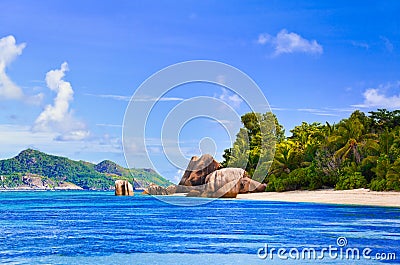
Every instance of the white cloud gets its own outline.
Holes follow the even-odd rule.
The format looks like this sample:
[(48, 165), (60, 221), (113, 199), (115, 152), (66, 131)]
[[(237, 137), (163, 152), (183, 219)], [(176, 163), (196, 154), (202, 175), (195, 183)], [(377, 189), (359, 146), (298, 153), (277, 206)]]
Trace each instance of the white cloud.
[(133, 99), (136, 101), (143, 102), (158, 102), (175, 101), (182, 101), (185, 99), (178, 97), (165, 97), (157, 98), (153, 98), (147, 97), (149, 98), (137, 98)]
[(274, 111), (290, 111), (291, 109), (283, 107), (281, 107), (271, 106), (271, 110)]
[[(182, 101), (185, 99), (178, 97), (164, 97), (160, 98), (148, 97), (144, 97), (142, 98), (137, 98), (133, 99), (136, 101), (143, 102), (154, 102), (159, 101), (157, 102), (168, 101)], [(88, 93), (84, 95), (91, 96), (102, 98), (117, 100), (121, 101), (125, 101), (129, 102), (131, 100), (131, 96), (118, 95), (104, 94), (88, 94)]]
[(272, 107), (271, 109), (275, 111), (279, 111), (298, 112), (303, 112), (308, 113), (319, 116), (326, 116), (339, 117), (343, 114), (340, 113), (347, 112), (352, 112), (356, 110), (355, 108), (296, 108), (276, 107)]
[[(223, 87), (222, 88), (222, 94), (218, 95), (219, 96), (215, 95), (214, 96), (225, 102), (231, 106), (235, 108), (241, 107), (240, 106), (243, 101), (242, 98), (238, 95), (229, 91), (229, 90)], [(215, 80), (218, 84), (222, 85), (226, 85), (227, 79), (228, 78), (224, 75), (218, 75)]]
[(289, 33), (286, 29), (282, 29), (275, 37), (268, 34), (260, 34), (257, 41), (258, 44), (264, 45), (268, 43), (271, 44), (274, 49), (274, 55), (276, 56), (288, 53), (288, 54), (297, 52), (301, 53), (316, 54), (322, 54), (323, 50), (322, 45), (318, 44), (316, 40), (308, 40), (297, 34), (293, 32)]
[(126, 153), (130, 155), (136, 154), (140, 154), (141, 157), (146, 151), (146, 147), (142, 138), (138, 137), (124, 137), (124, 139), (123, 146)]
[(392, 109), (393, 108), (400, 108), (400, 94), (391, 96), (386, 95), (385, 92), (390, 89), (396, 88), (398, 90), (400, 87), (400, 80), (396, 83), (390, 83), (383, 85), (379, 85), (378, 88), (369, 88), (363, 93), (364, 101), (362, 104), (354, 105), (352, 107), (365, 108), (375, 107)]
[(172, 181), (177, 184), (179, 183), (182, 177), (185, 172), (185, 170), (181, 169), (180, 169), (176, 172), (175, 176), (174, 176)]
[(20, 100), (26, 103), (33, 105), (40, 105), (43, 99), (44, 95), (40, 93), (36, 95), (27, 95), (23, 92), (22, 88), (15, 84), (7, 74), (6, 69), (17, 57), (21, 55), (23, 50), (26, 46), (25, 42), (17, 45), (14, 36), (10, 35), (0, 39), (0, 99), (4, 99), (8, 100), (11, 99), (16, 100)]
[(355, 47), (363, 48), (364, 49), (368, 50), (370, 47), (368, 43), (364, 42), (362, 42), (352, 41), (351, 44)]
[(263, 45), (272, 40), (272, 36), (268, 34), (260, 34), (258, 38), (257, 43)]
[(55, 139), (61, 141), (79, 141), (83, 139), (85, 139), (90, 136), (90, 132), (89, 131), (81, 130), (77, 130), (73, 131), (70, 131), (56, 137)]
[(91, 96), (96, 97), (110, 99), (121, 101), (130, 101), (131, 97), (131, 96), (116, 95), (104, 94), (91, 94), (87, 93), (84, 95), (89, 96)]
[(42, 102), (44, 98), (44, 94), (42, 93), (37, 94), (32, 96), (26, 96), (25, 98), (25, 102), (32, 105), (36, 105), (39, 106)]
[(73, 112), (70, 108), (70, 104), (72, 101), (74, 92), (70, 83), (63, 80), (66, 71), (68, 71), (68, 65), (65, 61), (59, 69), (49, 71), (46, 75), (46, 83), (48, 88), (56, 93), (53, 105), (47, 105), (43, 111), (37, 118), (33, 127), (33, 131), (37, 132), (54, 131), (61, 134), (55, 139), (65, 141), (77, 141), (82, 140), (88, 137), (90, 133), (85, 128), (85, 124), (77, 120), (73, 116)]
[(385, 48), (388, 52), (392, 52), (394, 48), (394, 46), (391, 41), (387, 38), (383, 36), (380, 37), (381, 39), (384, 43)]
[(34, 134), (31, 133), (29, 126), (18, 125), (8, 124), (0, 124), (0, 144), (4, 152), (17, 152), (21, 149), (31, 146), (42, 145), (48, 144), (50, 139), (54, 138), (55, 134), (50, 132), (41, 132)]
[(321, 109), (309, 108), (301, 108), (296, 110), (300, 112), (305, 112), (310, 113), (314, 115), (323, 116), (331, 116), (336, 117), (334, 116), (339, 116), (339, 115), (332, 113), (326, 110)]
[(226, 76), (224, 75), (218, 75), (216, 78), (216, 82), (219, 84), (226, 85)]
[(210, 122), (218, 124), (222, 124), (226, 126), (232, 126), (237, 124), (237, 121), (225, 120), (220, 120), (220, 119), (218, 120), (210, 119)]
[(107, 127), (118, 128), (122, 128), (122, 125), (120, 124), (111, 124), (103, 123), (99, 123), (97, 124), (96, 125), (96, 126), (103, 127)]
[(6, 73), (6, 67), (17, 57), (22, 54), (22, 50), (25, 48), (26, 44), (24, 43), (17, 45), (14, 37), (11, 34), (10, 36), (4, 37), (0, 39), (0, 98), (11, 99), (19, 99), (23, 98), (23, 93), (22, 89), (15, 84), (8, 76)]
[(12, 157), (19, 153), (22, 150), (28, 148), (32, 148), (40, 150), (44, 152), (49, 152), (66, 156), (75, 159), (84, 159), (90, 161), (94, 158), (109, 159), (113, 156), (118, 156), (122, 154), (122, 148), (120, 139), (105, 135), (101, 137), (91, 137), (84, 142), (78, 141), (59, 141), (58, 137), (60, 137), (59, 133), (51, 131), (33, 133), (30, 126), (7, 124), (0, 124), (0, 145), (2, 148), (0, 158), (7, 158)]
[(222, 93), (219, 97), (219, 99), (225, 102), (231, 106), (235, 108), (241, 107), (240, 106), (243, 101), (242, 98), (237, 95), (238, 94), (230, 93), (227, 89), (223, 88), (222, 89)]

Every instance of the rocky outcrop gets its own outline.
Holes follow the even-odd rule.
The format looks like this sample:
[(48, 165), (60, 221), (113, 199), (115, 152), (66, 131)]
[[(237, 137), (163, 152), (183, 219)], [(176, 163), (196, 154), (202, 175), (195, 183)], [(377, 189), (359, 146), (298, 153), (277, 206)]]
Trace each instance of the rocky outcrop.
[(22, 176), (22, 181), (24, 185), (33, 189), (49, 189), (53, 188), (56, 184), (51, 180), (47, 179), (45, 179), (39, 176), (36, 176), (29, 174), (28, 175)]
[[(268, 185), (259, 182), (255, 180), (251, 179), (250, 182), (248, 193), (249, 192), (253, 193), (258, 192), (265, 192), (266, 190), (266, 186)], [(240, 192), (243, 193), (247, 193), (245, 192)]]
[(3, 184), (0, 185), (0, 190), (82, 190), (82, 188), (72, 183), (63, 181), (56, 181), (49, 178), (34, 174), (27, 173), (21, 177), (21, 182), (14, 186), (9, 187), (3, 183), (7, 177), (5, 176), (0, 176), (0, 180)]
[(126, 180), (116, 180), (115, 183), (115, 195), (120, 196), (133, 196), (133, 186)]
[(241, 194), (245, 193), (264, 192), (266, 189), (266, 185), (252, 179), (245, 173), (244, 177), (240, 180), (241, 184), (239, 193)]
[(170, 195), (175, 193), (176, 191), (176, 186), (174, 185), (172, 185), (166, 188), (155, 184), (150, 184), (143, 192), (142, 194), (147, 195)]
[(221, 165), (210, 155), (207, 154), (200, 157), (193, 156), (178, 186), (170, 186), (167, 188), (152, 184), (143, 192), (143, 194), (156, 195), (170, 195), (176, 193), (186, 193), (188, 197), (236, 198), (237, 194), (241, 193), (256, 192), (265, 192), (266, 185), (252, 179), (244, 169), (238, 168), (221, 168)]
[(197, 190), (192, 190), (190, 191), (186, 194), (186, 197), (200, 197), (202, 194), (203, 193)]
[(176, 185), (170, 185), (172, 186), (168, 186), (166, 189), (168, 195), (176, 193), (177, 187)]
[(176, 191), (174, 192), (179, 193), (187, 193), (193, 190), (202, 191), (204, 190), (204, 185), (196, 186), (189, 186), (177, 185), (176, 187)]
[(72, 183), (66, 182), (61, 182), (57, 185), (59, 186), (54, 187), (54, 190), (83, 190), (83, 188), (76, 185)]
[[(200, 195), (203, 197), (222, 198), (236, 198), (237, 194), (242, 190), (247, 189), (250, 184), (250, 181), (247, 181), (247, 173), (243, 169), (239, 168), (225, 168), (223, 169), (217, 170), (208, 175), (205, 180), (206, 184), (204, 192)], [(242, 181), (246, 177), (246, 181)]]
[(248, 193), (249, 191), (250, 186), (251, 182), (251, 178), (247, 175), (247, 172), (245, 172), (245, 173), (241, 179), (240, 180), (240, 186), (239, 193)]
[(192, 157), (184, 174), (179, 184), (183, 186), (195, 186), (204, 185), (206, 176), (215, 171), (221, 168), (221, 166), (210, 154), (205, 154), (200, 157), (194, 156)]

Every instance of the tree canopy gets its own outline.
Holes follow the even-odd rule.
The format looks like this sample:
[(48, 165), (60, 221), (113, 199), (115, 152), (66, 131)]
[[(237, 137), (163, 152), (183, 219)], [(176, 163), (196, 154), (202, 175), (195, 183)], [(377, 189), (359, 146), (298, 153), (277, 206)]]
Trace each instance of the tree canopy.
[[(241, 167), (247, 170), (249, 174), (258, 178), (262, 177), (263, 182), (267, 184), (267, 191), (282, 191), (300, 189), (311, 189), (328, 188), (343, 189), (366, 188), (379, 191), (390, 190), (400, 191), (400, 110), (391, 111), (384, 109), (379, 109), (366, 114), (358, 110), (336, 124), (304, 123), (292, 129), (290, 137), (285, 137), (283, 128), (273, 114), (248, 113), (242, 116), (243, 127), (239, 132), (232, 148), (225, 150), (223, 165)], [(271, 155), (274, 149), (275, 155)]]

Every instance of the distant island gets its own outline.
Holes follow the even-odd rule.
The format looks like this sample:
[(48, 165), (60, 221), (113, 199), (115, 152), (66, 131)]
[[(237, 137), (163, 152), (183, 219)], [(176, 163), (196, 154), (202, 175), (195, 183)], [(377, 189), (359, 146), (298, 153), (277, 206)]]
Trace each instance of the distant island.
[(134, 185), (135, 189), (144, 188), (153, 183), (164, 187), (173, 184), (159, 175), (151, 169), (131, 169), (125, 168), (109, 160), (105, 160), (97, 164), (84, 161), (75, 161), (65, 157), (51, 155), (32, 149), (22, 150), (16, 157), (8, 159), (0, 160), (0, 190), (102, 190), (113, 190), (115, 179), (127, 180)]
[[(247, 113), (240, 117), (243, 125), (238, 133), (232, 147), (224, 150), (221, 168), (242, 168), (250, 178), (264, 184), (264, 191), (277, 192), (299, 190), (333, 189), (337, 190), (368, 189), (375, 191), (400, 191), (400, 110), (390, 111), (382, 108), (376, 111), (370, 111), (369, 115), (357, 110), (348, 117), (335, 124), (308, 123), (304, 122), (290, 131), (292, 135), (286, 136), (283, 127), (273, 113)], [(0, 160), (0, 189), (67, 189), (112, 190), (117, 179), (130, 181), (136, 188), (140, 187), (147, 188), (151, 184), (162, 187), (167, 187), (173, 184), (150, 169), (126, 169), (109, 160), (95, 164), (83, 161), (75, 161), (64, 157), (49, 155), (33, 149), (26, 149), (12, 159)], [(155, 193), (167, 193), (162, 188)]]

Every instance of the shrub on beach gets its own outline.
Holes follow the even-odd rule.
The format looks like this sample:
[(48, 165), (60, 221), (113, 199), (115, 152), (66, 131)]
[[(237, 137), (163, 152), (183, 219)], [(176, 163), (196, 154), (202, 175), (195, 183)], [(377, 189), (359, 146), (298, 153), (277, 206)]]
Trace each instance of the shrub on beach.
[(362, 188), (366, 188), (367, 184), (366, 180), (365, 180), (364, 176), (362, 176), (361, 172), (352, 172), (352, 173), (341, 175), (335, 187), (335, 189), (339, 190), (354, 189)]
[(373, 179), (370, 184), (370, 189), (374, 191), (385, 191), (386, 189), (386, 181), (385, 179), (377, 178), (378, 179)]

